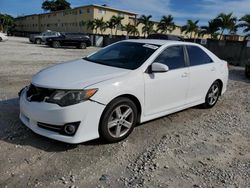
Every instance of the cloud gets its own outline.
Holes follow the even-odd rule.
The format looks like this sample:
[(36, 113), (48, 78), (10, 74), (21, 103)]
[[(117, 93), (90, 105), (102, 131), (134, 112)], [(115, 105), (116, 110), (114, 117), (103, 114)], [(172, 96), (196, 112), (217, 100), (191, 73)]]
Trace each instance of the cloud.
[[(206, 24), (209, 20), (215, 17), (222, 12), (228, 13), (233, 12), (235, 16), (240, 17), (250, 12), (249, 11), (250, 4), (250, 0), (201, 0), (194, 2), (195, 1), (184, 2), (181, 0), (143, 0), (145, 1), (129, 0), (126, 1), (122, 0), (116, 0), (111, 3), (106, 2), (111, 6), (122, 9), (133, 11), (139, 14), (153, 15), (153, 19), (159, 20), (162, 15), (172, 14), (175, 19), (177, 23), (181, 25), (185, 23), (187, 19), (200, 20), (199, 24), (202, 25)], [(179, 6), (183, 6), (181, 10), (173, 7), (171, 5), (176, 3), (179, 2)], [(189, 6), (188, 5), (192, 7), (192, 9), (185, 9), (185, 6)]]

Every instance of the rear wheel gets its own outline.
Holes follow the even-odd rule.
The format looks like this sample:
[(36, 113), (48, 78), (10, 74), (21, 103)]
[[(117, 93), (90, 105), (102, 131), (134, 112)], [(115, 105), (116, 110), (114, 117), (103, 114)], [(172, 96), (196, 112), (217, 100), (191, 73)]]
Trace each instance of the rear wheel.
[(60, 42), (58, 41), (53, 41), (52, 46), (54, 48), (59, 48), (60, 46)]
[(208, 92), (206, 96), (205, 102), (203, 106), (206, 108), (212, 108), (217, 102), (219, 98), (221, 90), (221, 86), (219, 82), (217, 81), (215, 81), (212, 85), (208, 91)]
[(113, 100), (106, 108), (103, 115), (102, 116), (100, 125), (100, 129), (99, 129), (101, 137), (105, 139), (106, 141), (111, 143), (113, 142), (117, 142), (122, 140), (129, 136), (131, 132), (132, 132), (137, 121), (137, 108), (136, 106), (131, 100), (127, 98), (120, 97), (118, 98)]
[(86, 49), (87, 45), (85, 44), (87, 43), (81, 42), (78, 47), (80, 49)]
[(2, 39), (0, 36), (0, 41), (1, 43)]
[(41, 39), (36, 39), (35, 42), (37, 44), (41, 44), (42, 40), (41, 42)]

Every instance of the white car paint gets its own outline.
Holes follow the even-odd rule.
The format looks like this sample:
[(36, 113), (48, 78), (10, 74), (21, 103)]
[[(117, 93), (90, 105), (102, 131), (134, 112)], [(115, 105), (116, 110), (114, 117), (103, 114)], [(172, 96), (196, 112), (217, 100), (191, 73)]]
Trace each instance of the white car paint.
[[(83, 60), (79, 60), (58, 65), (48, 68), (40, 72), (32, 78), (32, 84), (39, 87), (58, 89), (87, 89), (98, 88), (97, 93), (90, 100), (66, 107), (61, 107), (56, 104), (52, 104), (44, 102), (29, 102), (26, 98), (27, 89), (23, 90), (20, 97), (20, 118), (23, 123), (38, 134), (57, 140), (69, 143), (79, 143), (98, 138), (99, 134), (98, 128), (101, 116), (106, 106), (115, 98), (122, 95), (129, 95), (137, 98), (140, 104), (141, 111), (140, 118), (140, 123), (173, 113), (205, 102), (205, 97), (210, 87), (215, 80), (219, 80), (223, 83), (222, 94), (226, 91), (228, 76), (227, 62), (221, 60), (205, 48), (197, 44), (176, 41), (154, 40), (148, 40), (126, 40), (130, 42), (144, 43), (155, 45), (161, 45), (140, 67), (134, 70), (130, 70), (97, 64)], [(206, 52), (214, 62), (210, 64), (173, 70), (165, 73), (158, 73), (148, 74), (146, 71), (160, 53), (165, 49), (175, 45), (192, 45), (197, 46)], [(81, 122), (75, 136), (66, 136), (50, 131), (41, 128), (37, 126), (37, 122), (41, 122), (49, 124), (60, 125), (77, 121)]]
[(0, 32), (0, 42), (5, 41), (9, 40), (8, 39), (8, 38), (5, 34)]

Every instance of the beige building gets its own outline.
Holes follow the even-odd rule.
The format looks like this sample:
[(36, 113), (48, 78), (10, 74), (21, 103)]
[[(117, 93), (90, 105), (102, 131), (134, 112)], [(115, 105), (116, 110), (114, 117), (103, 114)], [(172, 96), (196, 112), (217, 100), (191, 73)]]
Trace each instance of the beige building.
[[(41, 32), (47, 30), (52, 30), (62, 32), (83, 32), (92, 34), (95, 31), (91, 30), (87, 30), (87, 26), (81, 23), (91, 20), (103, 18), (104, 21), (108, 21), (113, 16), (120, 16), (124, 18), (122, 21), (122, 25), (125, 25), (129, 23), (133, 24), (136, 19), (137, 14), (128, 11), (115, 9), (107, 6), (91, 5), (86, 5), (88, 6), (83, 6), (71, 9), (60, 11), (53, 12), (49, 13), (39, 14), (30, 15), (16, 18), (16, 28), (18, 31), (31, 32)], [(118, 35), (122, 35), (125, 34), (120, 28), (117, 32)], [(102, 34), (110, 34), (110, 29), (106, 29), (106, 31)]]
[[(82, 32), (92, 34), (96, 33), (94, 30), (87, 29), (87, 26), (83, 24), (90, 20), (99, 19), (103, 18), (104, 21), (109, 21), (112, 16), (119, 16), (124, 18), (122, 21), (122, 25), (130, 24), (135, 25), (137, 21), (137, 14), (129, 11), (112, 8), (108, 6), (92, 5), (83, 6), (71, 9), (53, 12), (49, 13), (29, 15), (16, 18), (16, 30), (24, 32), (42, 32), (48, 30), (63, 32)], [(169, 34), (181, 36), (188, 38), (189, 35), (185, 36), (184, 33), (181, 33), (181, 28), (178, 26), (176, 26), (176, 29)], [(137, 26), (140, 36), (144, 36), (142, 29), (143, 25), (141, 23)], [(117, 35), (127, 35), (126, 31), (123, 31), (122, 28), (118, 28)], [(111, 34), (111, 29), (107, 29), (101, 34)], [(157, 28), (157, 21), (154, 25), (154, 30), (158, 29)], [(97, 33), (102, 33), (98, 28)], [(115, 33), (115, 29), (113, 29), (113, 34)], [(202, 38), (206, 38), (209, 36), (205, 36)]]

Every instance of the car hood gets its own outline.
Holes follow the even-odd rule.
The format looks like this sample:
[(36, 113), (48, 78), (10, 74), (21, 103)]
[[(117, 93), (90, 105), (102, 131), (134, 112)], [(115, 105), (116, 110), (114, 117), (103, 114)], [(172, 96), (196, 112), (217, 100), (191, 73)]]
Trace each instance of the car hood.
[(124, 69), (107, 66), (91, 62), (81, 59), (82, 60), (77, 60), (56, 65), (45, 69), (33, 76), (32, 80), (32, 84), (38, 87), (58, 89), (82, 89), (92, 85), (98, 83), (117, 77), (122, 76), (130, 72), (131, 70)]

